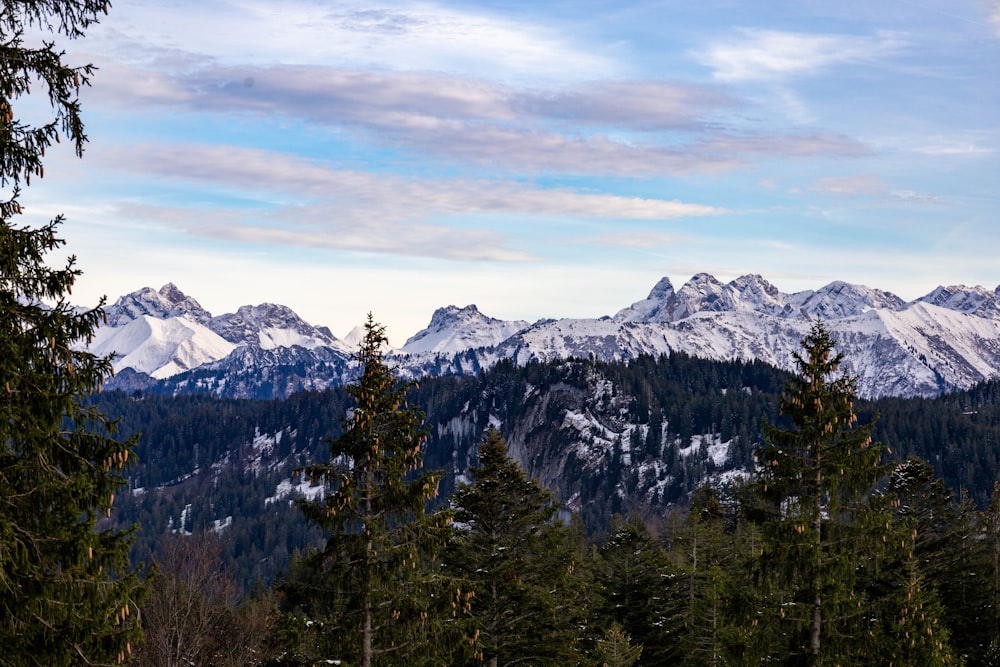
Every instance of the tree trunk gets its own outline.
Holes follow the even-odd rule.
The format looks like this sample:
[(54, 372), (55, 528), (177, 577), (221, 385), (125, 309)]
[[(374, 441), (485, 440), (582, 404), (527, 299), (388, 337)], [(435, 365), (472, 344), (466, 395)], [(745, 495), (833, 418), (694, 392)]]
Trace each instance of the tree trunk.
[(812, 613), (812, 622), (810, 642), (810, 652), (813, 656), (812, 665), (821, 664), (820, 652), (821, 648), (822, 604), (821, 592), (822, 578), (822, 551), (823, 547), (822, 532), (822, 494), (821, 494), (823, 479), (819, 453), (817, 450), (816, 461), (816, 479), (814, 516), (815, 546), (813, 581), (814, 597)]

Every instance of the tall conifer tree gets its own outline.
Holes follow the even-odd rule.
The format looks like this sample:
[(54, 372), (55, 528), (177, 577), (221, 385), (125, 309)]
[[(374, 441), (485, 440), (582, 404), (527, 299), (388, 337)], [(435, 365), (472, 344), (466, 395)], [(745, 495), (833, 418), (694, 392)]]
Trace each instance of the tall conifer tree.
[(791, 422), (788, 429), (765, 423), (766, 444), (758, 450), (754, 488), (763, 510), (763, 580), (774, 584), (769, 598), (775, 610), (774, 620), (783, 628), (778, 635), (789, 637), (788, 651), (794, 664), (837, 664), (837, 656), (849, 656), (859, 648), (852, 644), (863, 603), (857, 581), (874, 552), (881, 525), (889, 526), (868, 504), (869, 493), (884, 471), (881, 446), (872, 442), (870, 424), (858, 427), (853, 405), (856, 395), (855, 379), (840, 372), (842, 354), (834, 353), (834, 341), (821, 322), (815, 322), (803, 343), (803, 352), (795, 355), (799, 375), (790, 380), (781, 401), (781, 413)]
[(682, 570), (670, 563), (668, 554), (652, 537), (638, 516), (626, 520), (614, 517), (607, 538), (601, 547), (594, 562), (594, 579), (600, 595), (594, 612), (595, 622), (603, 627), (619, 626), (635, 644), (645, 647), (636, 664), (649, 666), (680, 663), (682, 639), (686, 634), (683, 604), (684, 596)]
[(312, 481), (324, 484), (327, 493), (320, 499), (299, 501), (308, 520), (329, 532), (326, 548), (307, 558), (306, 568), (312, 571), (303, 579), (288, 586), (323, 628), (316, 646), (316, 658), (341, 659), (367, 667), (377, 664), (441, 664), (434, 652), (444, 652), (442, 635), (453, 611), (467, 602), (463, 591), (437, 576), (430, 564), (450, 538), (450, 511), (425, 512), (426, 503), (436, 496), (440, 474), (422, 470), (422, 447), (427, 435), (421, 411), (406, 404), (410, 384), (401, 382), (394, 367), (388, 366), (382, 354), (387, 345), (384, 327), (374, 322), (369, 314), (357, 357), (362, 376), (347, 390), (357, 405), (349, 411), (341, 437), (330, 441), (330, 461), (305, 467), (304, 474)]
[(491, 429), (479, 449), (479, 466), (473, 469), (474, 484), (460, 486), (452, 496), (456, 521), (460, 527), (445, 556), (445, 562), (450, 572), (469, 581), (475, 595), (471, 602), (471, 612), (478, 630), (479, 656), (469, 664), (486, 664), (492, 667), (516, 665), (564, 665), (577, 663), (576, 643), (580, 622), (585, 612), (574, 572), (576, 557), (567, 528), (554, 520), (557, 508), (551, 493), (529, 478), (507, 454), (506, 445), (497, 431)]
[[(98, 521), (110, 515), (115, 490), (123, 484), (122, 470), (132, 457), (133, 442), (120, 442), (113, 437), (115, 425), (83, 402), (111, 372), (111, 362), (75, 348), (93, 334), (103, 315), (101, 308), (80, 313), (66, 301), (79, 272), (72, 256), (61, 269), (48, 266), (46, 256), (64, 244), (56, 235), (61, 216), (39, 229), (14, 223), (21, 212), (20, 187), (43, 175), (43, 152), (62, 136), (82, 155), (85, 136), (76, 94), (92, 72), (91, 65), (72, 67), (63, 62), (64, 53), (46, 38), (37, 47), (25, 43), (25, 32), (76, 39), (108, 8), (104, 0), (4, 0), (0, 6), (0, 353), (0, 663), (7, 665), (77, 665), (123, 663), (141, 634), (135, 610), (143, 589), (127, 560), (131, 534), (104, 528)], [(53, 115), (50, 121), (34, 127), (15, 116), (15, 106), (27, 105), (32, 85), (49, 103)]]

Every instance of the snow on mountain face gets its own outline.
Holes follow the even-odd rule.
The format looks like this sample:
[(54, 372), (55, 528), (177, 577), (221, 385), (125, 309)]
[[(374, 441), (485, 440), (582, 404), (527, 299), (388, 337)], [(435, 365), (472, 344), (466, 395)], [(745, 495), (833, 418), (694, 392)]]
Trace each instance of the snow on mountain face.
[(343, 337), (342, 342), (352, 350), (357, 350), (360, 343), (364, 340), (366, 333), (365, 326), (358, 325), (351, 330), (348, 334)]
[(954, 285), (952, 286), (940, 286), (927, 295), (917, 300), (956, 311), (991, 318), (1000, 317), (1000, 285), (996, 291), (992, 292), (981, 286), (969, 287), (962, 285)]
[(429, 352), (438, 353), (454, 353), (469, 349), (495, 346), (528, 326), (526, 321), (504, 321), (485, 316), (473, 304), (462, 308), (450, 306), (436, 310), (428, 327), (409, 338), (400, 350), (405, 353), (416, 354)]
[(238, 345), (256, 345), (264, 349), (299, 346), (309, 349), (325, 346), (347, 352), (347, 346), (332, 336), (328, 331), (310, 325), (290, 309), (284, 306), (272, 304), (262, 304), (257, 306), (241, 306), (236, 313), (227, 314), (212, 318), (209, 327), (227, 340)]
[(238, 347), (247, 346), (268, 350), (298, 346), (310, 350), (325, 348), (341, 353), (349, 350), (326, 329), (314, 327), (300, 318), (288, 307), (272, 304), (240, 307), (237, 312), (214, 317), (192, 298), (186, 295), (171, 282), (157, 291), (147, 287), (122, 297), (108, 309), (107, 325), (100, 327), (89, 350), (100, 355), (115, 354), (114, 369), (130, 368), (158, 379), (166, 378), (227, 357)]
[(669, 278), (664, 277), (653, 288), (645, 300), (634, 303), (627, 308), (621, 310), (615, 315), (614, 320), (620, 322), (668, 322), (679, 319), (675, 310), (678, 304), (678, 298)]
[(92, 353), (103, 356), (115, 353), (113, 365), (116, 371), (130, 367), (160, 380), (228, 356), (236, 346), (221, 337), (203, 325), (185, 317), (176, 317), (161, 319), (148, 315), (142, 315), (118, 327), (99, 327), (89, 348)]
[[(667, 277), (657, 282), (647, 298), (619, 311), (613, 318), (546, 320), (530, 325), (522, 321), (503, 321), (485, 316), (474, 306), (441, 308), (435, 312), (428, 327), (408, 340), (399, 351), (387, 350), (404, 375), (415, 378), (427, 373), (474, 373), (507, 358), (521, 364), (573, 356), (625, 361), (641, 354), (659, 355), (680, 352), (703, 358), (757, 360), (794, 371), (794, 356), (813, 321), (822, 318), (845, 357), (845, 372), (858, 376), (860, 396), (932, 396), (1000, 375), (1000, 289), (942, 287), (909, 305), (892, 293), (837, 281), (815, 291), (784, 294), (758, 275), (743, 276), (725, 284), (707, 274), (698, 274), (676, 292)], [(91, 350), (101, 354), (117, 351), (116, 369), (130, 368), (162, 379), (198, 366), (196, 384), (227, 395), (253, 395), (263, 367), (274, 392), (319, 387), (351, 379), (350, 354), (365, 333), (360, 326), (340, 342), (326, 329), (307, 324), (286, 307), (268, 304), (241, 307), (237, 313), (213, 317), (170, 283), (157, 291), (147, 288), (122, 298), (108, 311), (115, 326), (101, 327)], [(180, 388), (186, 374), (177, 376)]]
[(796, 293), (789, 298), (792, 308), (788, 316), (800, 316), (812, 319), (820, 318), (826, 321), (860, 315), (872, 309), (887, 309), (893, 311), (903, 309), (907, 305), (901, 298), (889, 292), (846, 283), (842, 281), (835, 281), (815, 292), (811, 291)]
[(822, 319), (829, 320), (858, 315), (872, 308), (885, 308), (897, 310), (906, 306), (905, 301), (890, 293), (839, 281), (830, 284), (817, 291), (807, 291), (789, 295), (783, 293), (759, 275), (745, 275), (725, 284), (708, 274), (701, 273), (695, 276), (675, 293), (668, 278), (662, 279), (645, 300), (634, 304), (616, 315), (615, 320), (633, 322), (675, 322), (701, 312), (726, 312), (745, 311), (792, 319)]

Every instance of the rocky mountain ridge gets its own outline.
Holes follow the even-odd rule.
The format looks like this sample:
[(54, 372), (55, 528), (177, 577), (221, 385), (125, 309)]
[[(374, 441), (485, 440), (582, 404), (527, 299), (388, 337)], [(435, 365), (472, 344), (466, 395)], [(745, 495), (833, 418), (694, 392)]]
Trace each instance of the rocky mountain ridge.
[[(408, 377), (476, 373), (506, 358), (518, 363), (574, 357), (620, 360), (679, 352), (710, 359), (758, 360), (790, 370), (801, 340), (815, 319), (823, 319), (846, 356), (846, 371), (858, 376), (861, 396), (932, 396), (1000, 376), (1000, 289), (945, 285), (910, 303), (887, 291), (837, 281), (817, 290), (785, 294), (758, 275), (746, 275), (725, 284), (702, 272), (675, 290), (668, 277), (660, 280), (645, 298), (618, 311), (613, 317), (543, 320), (533, 323), (500, 320), (483, 315), (475, 306), (438, 308), (427, 327), (389, 354)], [(170, 282), (158, 291), (148, 287), (124, 296), (108, 308), (108, 325), (99, 329), (90, 349), (101, 354), (116, 353), (115, 370), (131, 369), (127, 384), (167, 393), (205, 392), (223, 396), (281, 397), (301, 388), (323, 388), (352, 379), (351, 341), (337, 339), (327, 328), (308, 324), (287, 307), (274, 304), (241, 307), (236, 313), (213, 316)]]

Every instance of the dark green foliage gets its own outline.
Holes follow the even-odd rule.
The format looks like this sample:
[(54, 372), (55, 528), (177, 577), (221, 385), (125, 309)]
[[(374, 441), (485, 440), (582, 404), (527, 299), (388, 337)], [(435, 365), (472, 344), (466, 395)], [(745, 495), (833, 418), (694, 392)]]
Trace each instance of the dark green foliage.
[(996, 633), (997, 627), (989, 621), (994, 613), (990, 582), (991, 566), (987, 540), (981, 539), (981, 520), (968, 498), (963, 495), (957, 498), (934, 474), (931, 466), (922, 460), (911, 457), (895, 466), (889, 480), (887, 491), (894, 500), (895, 514), (904, 531), (908, 546), (899, 569), (908, 571), (914, 568), (911, 561), (919, 564), (919, 572), (909, 573), (911, 581), (903, 582), (908, 588), (918, 584), (923, 588), (930, 588), (948, 611), (942, 619), (950, 634), (951, 644), (957, 654), (966, 656), (970, 665), (982, 664), (987, 650)]
[(300, 500), (298, 505), (309, 521), (329, 534), (325, 548), (309, 554), (304, 562), (306, 578), (286, 583), (286, 591), (297, 609), (319, 624), (303, 650), (314, 659), (345, 659), (354, 664), (439, 664), (437, 644), (448, 635), (453, 603), (463, 595), (435, 572), (433, 561), (449, 539), (450, 512), (425, 513), (426, 503), (436, 495), (440, 475), (422, 470), (422, 447), (425, 437), (422, 413), (405, 402), (409, 385), (401, 384), (394, 369), (385, 364), (382, 354), (387, 342), (383, 328), (369, 319), (357, 357), (362, 377), (346, 390), (355, 401), (339, 438), (329, 440), (330, 462), (306, 466), (302, 471), (310, 481), (324, 485), (327, 493), (319, 500)]
[[(951, 647), (950, 632), (944, 620), (946, 615), (937, 595), (920, 569), (914, 548), (917, 532), (914, 528), (907, 543), (905, 536), (902, 543), (904, 554), (901, 564), (886, 569), (883, 577), (888, 580), (888, 593), (879, 604), (883, 622), (870, 630), (867, 641), (872, 650), (867, 656), (869, 663), (894, 667), (923, 667), (963, 664), (954, 655)], [(904, 527), (910, 522), (903, 522)]]
[(601, 547), (593, 565), (599, 601), (594, 617), (594, 626), (601, 628), (620, 627), (634, 643), (644, 647), (635, 665), (652, 665), (676, 664), (682, 655), (683, 637), (689, 630), (684, 627), (685, 578), (682, 570), (672, 564), (665, 550), (653, 540), (646, 528), (636, 517), (626, 521), (618, 517), (612, 522), (607, 539)]
[[(476, 378), (426, 378), (406, 396), (427, 412), (430, 426), (423, 465), (453, 471), (441, 484), (442, 496), (450, 493), (469, 465), (478, 481), (478, 435), (491, 423), (501, 423), (514, 442), (504, 454), (539, 473), (554, 471), (553, 488), (586, 518), (591, 535), (605, 534), (612, 507), (651, 519), (668, 502), (689, 503), (693, 513), (672, 512), (664, 534), (669, 555), (670, 586), (632, 585), (661, 570), (660, 551), (640, 529), (633, 534), (642, 556), (621, 549), (622, 565), (611, 567), (612, 551), (597, 554), (570, 535), (573, 572), (570, 580), (577, 625), (561, 647), (575, 644), (574, 663), (597, 658), (600, 645), (628, 648), (610, 635), (616, 621), (605, 599), (624, 593), (641, 602), (635, 613), (620, 617), (631, 648), (644, 647), (639, 662), (677, 664), (773, 664), (804, 659), (793, 651), (779, 610), (796, 595), (779, 569), (761, 567), (762, 526), (744, 521), (748, 512), (765, 509), (738, 485), (725, 489), (698, 488), (710, 467), (697, 448), (679, 449), (677, 421), (687, 414), (694, 435), (732, 428), (733, 451), (742, 428), (750, 441), (763, 437), (752, 429), (753, 414), (790, 431), (794, 422), (771, 411), (788, 376), (755, 365), (723, 364), (681, 357), (603, 365), (579, 359), (518, 367), (506, 362)], [(309, 528), (287, 498), (276, 501), (276, 486), (291, 475), (291, 468), (330, 457), (324, 435), (341, 433), (336, 421), (352, 400), (342, 389), (294, 395), (283, 401), (222, 401), (199, 396), (104, 395), (101, 409), (125, 416), (122, 433), (143, 425), (140, 464), (132, 469), (133, 484), (145, 489), (141, 494), (119, 494), (119, 514), (145, 518), (139, 546), (151, 550), (190, 504), (183, 530), (197, 533), (232, 515), (232, 524), (221, 532), (222, 556), (236, 565), (244, 592), (258, 579), (269, 580), (297, 549), (327, 544), (318, 528)], [(922, 462), (909, 462), (873, 497), (867, 492), (838, 515), (843, 523), (826, 534), (844, 536), (852, 547), (838, 556), (857, 568), (845, 581), (862, 607), (823, 627), (841, 631), (829, 639), (830, 650), (851, 651), (866, 664), (883, 664), (882, 658), (946, 660), (947, 641), (936, 648), (929, 640), (904, 649), (900, 620), (938, 640), (950, 634), (953, 655), (965, 654), (968, 667), (991, 664), (999, 647), (990, 643), (997, 634), (998, 529), (995, 514), (978, 512), (967, 497), (953, 492)], [(446, 647), (453, 664), (471, 664), (476, 647), (461, 638), (479, 597), (466, 564), (440, 571), (434, 559), (424, 559), (420, 577), (436, 575), (446, 624), (425, 626), (425, 646)], [(319, 591), (331, 591), (330, 579), (308, 555), (295, 560), (282, 588), (284, 605), (300, 612), (280, 618), (280, 647), (313, 646), (322, 618)], [(1000, 432), (989, 423), (994, 398), (987, 385), (962, 395), (915, 402), (926, 415), (956, 410), (986, 443)], [(618, 434), (596, 468), (587, 468), (587, 436), (562, 428), (567, 411), (586, 412)], [(900, 443), (922, 438), (895, 418), (892, 455), (905, 449)], [(773, 565), (795, 548), (790, 542), (786, 551), (769, 547), (764, 564)], [(399, 655), (401, 664), (433, 664), (434, 655)], [(637, 471), (652, 461), (660, 466), (662, 478)], [(884, 547), (856, 537), (855, 531), (887, 541)], [(860, 404), (861, 421), (869, 422), (870, 404)], [(523, 559), (523, 572), (535, 568), (535, 556)], [(633, 390), (648, 394), (644, 401), (632, 401)], [(909, 554), (914, 520), (918, 531)]]
[(604, 667), (630, 667), (638, 663), (643, 651), (644, 646), (634, 644), (628, 634), (617, 624), (613, 624), (605, 633), (604, 637), (597, 642), (595, 654), (598, 665)]
[(985, 587), (989, 604), (984, 620), (984, 633), (991, 638), (986, 646), (983, 664), (995, 665), (1000, 663), (1000, 481), (994, 482), (991, 503), (981, 517), (982, 535), (989, 564)]
[(932, 465), (935, 472), (954, 492), (964, 488), (980, 509), (989, 505), (993, 484), (1000, 476), (1000, 380), (995, 379), (965, 391), (948, 394), (932, 399), (914, 399), (884, 398), (862, 407), (859, 412), (877, 412), (881, 416), (873, 434), (889, 446), (894, 460), (902, 460), (909, 456), (917, 456)]
[[(291, 479), (294, 468), (329, 457), (326, 436), (338, 433), (348, 398), (343, 389), (296, 394), (282, 401), (218, 399), (205, 396), (166, 397), (147, 394), (102, 393), (99, 406), (105, 413), (122, 415), (121, 434), (140, 436), (135, 449), (139, 462), (130, 469), (129, 481), (132, 493), (118, 495), (115, 514), (124, 525), (141, 524), (133, 550), (133, 561), (149, 561), (159, 542), (172, 531), (199, 533), (216, 528), (216, 522), (228, 526), (221, 532), (224, 558), (244, 593), (260, 581), (269, 582), (287, 566), (291, 554), (297, 549), (323, 545), (322, 530), (309, 526), (290, 498), (278, 496), (278, 485)], [(180, 526), (182, 512), (187, 520)]]
[[(133, 458), (132, 443), (114, 438), (115, 424), (81, 401), (100, 386), (111, 371), (110, 360), (73, 349), (91, 336), (103, 315), (101, 308), (79, 313), (66, 300), (79, 273), (71, 256), (62, 269), (47, 266), (48, 255), (64, 244), (56, 235), (61, 217), (37, 229), (12, 223), (20, 211), (20, 186), (41, 175), (44, 150), (63, 135), (80, 155), (85, 139), (76, 94), (91, 72), (91, 66), (68, 67), (53, 40), (33, 49), (22, 42), (26, 30), (78, 38), (105, 8), (105, 2), (28, 0), (20, 2), (4, 1), (0, 13), (0, 186), (13, 186), (0, 200), (0, 663), (7, 665), (66, 665), (123, 663), (141, 635), (136, 608), (144, 592), (127, 559), (131, 534), (107, 527), (115, 492), (123, 483), (122, 471)], [(54, 118), (36, 127), (13, 116), (13, 104), (27, 105), (30, 85), (46, 97)]]
[[(71, 66), (63, 62), (64, 52), (58, 49), (54, 41), (45, 40), (40, 47), (26, 47), (23, 37), (28, 29), (74, 39), (83, 36), (85, 30), (107, 11), (109, 4), (101, 0), (4, 0), (0, 14), (0, 148), (0, 185), (29, 183), (32, 175), (43, 176), (43, 157), (46, 149), (59, 140), (60, 134), (71, 142), (77, 154), (81, 156), (86, 139), (77, 95), (81, 86), (89, 85), (89, 78), (93, 71), (93, 65)], [(53, 119), (38, 125), (27, 124), (13, 115), (13, 104), (29, 96), (31, 86), (41, 84), (53, 113)], [(15, 201), (11, 200), (0, 213), (5, 220), (14, 212), (20, 211)]]
[[(16, 229), (0, 224), (0, 483), (0, 651), (6, 664), (69, 665), (84, 659), (96, 662), (115, 661), (141, 636), (133, 613), (142, 591), (128, 563), (130, 535), (98, 523), (110, 516), (115, 492), (123, 483), (122, 471), (132, 458), (131, 443), (113, 438), (115, 426), (98, 411), (82, 405), (80, 398), (98, 388), (110, 371), (110, 360), (73, 349), (72, 344), (92, 334), (101, 315), (100, 310), (78, 313), (64, 299), (79, 272), (71, 267), (53, 270), (44, 264), (45, 255), (60, 245), (53, 224), (40, 230)], [(42, 299), (56, 302), (51, 306), (42, 305)]]
[(445, 555), (445, 569), (456, 578), (466, 580), (474, 593), (470, 610), (478, 631), (478, 655), (467, 664), (485, 663), (497, 667), (519, 664), (536, 665), (565, 665), (575, 663), (579, 625), (586, 611), (574, 568), (578, 565), (567, 528), (554, 520), (556, 509), (552, 494), (527, 477), (507, 455), (506, 446), (496, 430), (490, 430), (479, 449), (479, 465), (473, 469), (474, 484), (459, 487), (451, 497), (459, 530)]
[[(754, 447), (762, 440), (761, 420), (787, 425), (777, 413), (779, 393), (788, 376), (762, 365), (700, 360), (679, 356), (603, 365), (587, 360), (518, 366), (505, 362), (477, 377), (426, 378), (409, 392), (409, 399), (425, 411), (430, 428), (423, 461), (428, 468), (449, 470), (432, 505), (440, 506), (455, 488), (456, 475), (475, 463), (476, 440), (494, 417), (499, 420), (518, 462), (573, 506), (591, 534), (603, 534), (614, 511), (661, 515), (689, 502), (692, 491), (705, 482), (704, 474), (719, 470), (703, 459), (698, 447), (681, 451), (675, 424), (683, 411), (702, 414), (693, 430), (721, 433), (723, 442), (731, 441), (729, 466), (740, 468), (745, 442)], [(100, 398), (101, 412), (123, 416), (121, 434), (142, 433), (136, 449), (139, 461), (130, 468), (130, 484), (143, 490), (135, 494), (118, 494), (115, 514), (123, 524), (141, 523), (132, 560), (146, 560), (172, 520), (174, 530), (184, 509), (191, 505), (185, 530), (199, 532), (233, 517), (224, 534), (224, 552), (244, 591), (260, 580), (271, 581), (295, 550), (322, 544), (321, 536), (285, 499), (275, 502), (277, 485), (290, 478), (293, 468), (329, 458), (324, 436), (340, 433), (338, 420), (350, 400), (342, 388), (320, 392), (303, 392), (282, 400), (239, 400), (106, 392)], [(882, 416), (872, 432), (891, 446), (890, 459), (910, 449), (931, 461), (941, 476), (942, 462), (975, 450), (971, 443), (952, 455), (939, 456), (933, 439), (925, 441), (923, 425), (937, 419), (966, 423), (985, 452), (1000, 435), (1000, 406), (994, 404), (1000, 393), (987, 386), (934, 400), (878, 401)], [(585, 459), (587, 440), (563, 428), (563, 409), (588, 412), (609, 428), (622, 429), (623, 438), (595, 465)], [(631, 385), (651, 393), (649, 424), (637, 424), (638, 416), (620, 412), (628, 404)], [(981, 486), (969, 486), (977, 477), (944, 477), (947, 489), (965, 487), (981, 509), (988, 504), (993, 479)], [(561, 404), (552, 422), (536, 423), (538, 403), (558, 388)], [(588, 397), (588, 382), (616, 377), (604, 395)], [(628, 466), (622, 447), (636, 439), (629, 427), (643, 434), (641, 451), (633, 452)], [(871, 421), (872, 404), (860, 403), (857, 411), (862, 422)], [(713, 410), (689, 409), (701, 404), (718, 406)]]
[(785, 651), (794, 660), (816, 665), (864, 654), (856, 636), (863, 625), (862, 575), (872, 569), (876, 569), (881, 545), (879, 526), (889, 522), (868, 504), (869, 493), (883, 474), (881, 446), (872, 443), (870, 425), (858, 426), (854, 410), (855, 390), (854, 378), (838, 374), (843, 355), (834, 353), (834, 341), (818, 321), (803, 342), (803, 353), (795, 355), (800, 375), (790, 379), (781, 403), (782, 414), (791, 421), (791, 428), (766, 427), (768, 442), (757, 451), (756, 478), (752, 489), (761, 503), (753, 510), (763, 529), (763, 552), (760, 560), (766, 605), (773, 607), (768, 619), (788, 641), (771, 649), (775, 655)]
[(744, 593), (746, 588), (745, 574), (752, 557), (752, 527), (736, 523), (720, 499), (717, 491), (708, 485), (695, 490), (683, 527), (668, 536), (672, 557), (682, 571), (680, 597), (682, 604), (683, 633), (681, 647), (683, 658), (682, 664), (715, 666), (732, 664), (742, 658), (744, 652), (743, 639), (737, 626), (745, 620), (742, 610), (745, 605)]

